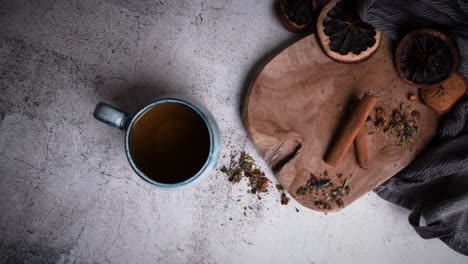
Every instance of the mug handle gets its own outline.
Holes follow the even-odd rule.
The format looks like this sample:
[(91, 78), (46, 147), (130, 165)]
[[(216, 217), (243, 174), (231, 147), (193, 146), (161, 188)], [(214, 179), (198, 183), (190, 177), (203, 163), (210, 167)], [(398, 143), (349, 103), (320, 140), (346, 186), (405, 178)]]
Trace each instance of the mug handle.
[(95, 118), (100, 121), (113, 127), (115, 127), (121, 129), (126, 129), (128, 124), (129, 118), (129, 114), (103, 102), (99, 102), (96, 106), (94, 111), (93, 114), (94, 118)]

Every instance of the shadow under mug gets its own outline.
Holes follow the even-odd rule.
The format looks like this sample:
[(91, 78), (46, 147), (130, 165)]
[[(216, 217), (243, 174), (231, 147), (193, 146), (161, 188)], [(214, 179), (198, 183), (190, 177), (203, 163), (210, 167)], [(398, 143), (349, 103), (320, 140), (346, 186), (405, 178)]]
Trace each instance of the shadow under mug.
[[(126, 130), (125, 141), (125, 153), (132, 168), (141, 178), (155, 186), (163, 188), (176, 188), (192, 184), (209, 175), (214, 169), (220, 158), (222, 143), (218, 125), (210, 112), (202, 106), (196, 103), (191, 101), (173, 98), (171, 97), (157, 100), (147, 105), (140, 110), (133, 116), (108, 104), (101, 102), (96, 105), (93, 115), (96, 119), (111, 126), (124, 130)], [(208, 156), (205, 162), (198, 172), (182, 182), (172, 183), (163, 183), (156, 181), (148, 176), (141, 170), (137, 166), (132, 156), (130, 149), (130, 136), (133, 126), (137, 120), (149, 110), (161, 104), (165, 104), (166, 103), (176, 103), (184, 105), (195, 111), (202, 119), (206, 125), (209, 133), (209, 139), (210, 143)]]

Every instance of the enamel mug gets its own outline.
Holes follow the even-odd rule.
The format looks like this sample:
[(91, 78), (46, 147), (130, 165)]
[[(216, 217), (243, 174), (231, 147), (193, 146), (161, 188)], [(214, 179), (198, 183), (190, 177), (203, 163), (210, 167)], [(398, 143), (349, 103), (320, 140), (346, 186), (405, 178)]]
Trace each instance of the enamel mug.
[[(155, 186), (166, 189), (171, 188), (178, 188), (192, 184), (211, 174), (218, 162), (220, 157), (222, 143), (219, 128), (215, 120), (210, 112), (202, 106), (192, 101), (170, 97), (157, 100), (145, 106), (135, 114), (131, 115), (108, 104), (101, 102), (96, 105), (93, 116), (98, 120), (109, 125), (126, 131), (125, 138), (125, 152), (132, 169), (142, 178), (147, 182)], [(208, 156), (205, 162), (198, 172), (182, 182), (172, 183), (164, 183), (158, 182), (146, 175), (143, 171), (139, 169), (134, 160), (130, 148), (130, 134), (134, 125), (138, 118), (154, 107), (168, 103), (175, 103), (184, 105), (190, 108), (198, 114), (205, 123), (209, 133), (209, 143), (210, 141)]]

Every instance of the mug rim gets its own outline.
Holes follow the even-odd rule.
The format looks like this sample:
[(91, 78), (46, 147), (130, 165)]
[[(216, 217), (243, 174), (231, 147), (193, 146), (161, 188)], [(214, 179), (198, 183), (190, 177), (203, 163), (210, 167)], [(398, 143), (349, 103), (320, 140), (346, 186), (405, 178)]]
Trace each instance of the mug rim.
[[(140, 110), (134, 115), (129, 123), (126, 133), (125, 140), (125, 149), (127, 158), (133, 170), (142, 178), (149, 183), (155, 186), (165, 188), (175, 188), (184, 186), (194, 181), (200, 177), (210, 164), (214, 154), (214, 132), (212, 128), (206, 115), (197, 107), (191, 103), (181, 99), (177, 99), (172, 97), (168, 98), (159, 99), (147, 105)], [(201, 168), (194, 175), (183, 181), (175, 183), (162, 183), (154, 180), (149, 177), (142, 171), (138, 167), (133, 160), (130, 149), (130, 133), (137, 119), (141, 116), (147, 111), (152, 108), (163, 103), (178, 103), (186, 106), (193, 110), (201, 117), (205, 124), (208, 130), (210, 139), (209, 154), (205, 162)]]

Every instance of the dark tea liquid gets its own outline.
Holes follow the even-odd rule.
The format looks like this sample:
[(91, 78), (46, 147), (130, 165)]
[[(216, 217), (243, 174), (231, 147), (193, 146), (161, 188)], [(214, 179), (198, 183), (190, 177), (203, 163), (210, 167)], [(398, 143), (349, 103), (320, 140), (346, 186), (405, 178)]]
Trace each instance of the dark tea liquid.
[(203, 119), (194, 110), (187, 106), (179, 103), (164, 103), (155, 106), (146, 111), (136, 120), (130, 132), (130, 153), (137, 167), (146, 175), (157, 182), (164, 183), (177, 183), (188, 179), (193, 176), (202, 168), (208, 157), (210, 146), (210, 138), (208, 129)]

